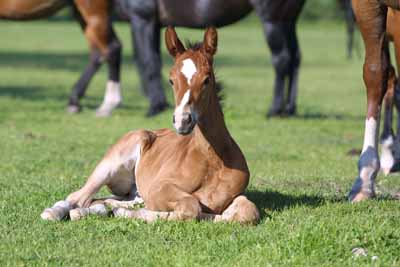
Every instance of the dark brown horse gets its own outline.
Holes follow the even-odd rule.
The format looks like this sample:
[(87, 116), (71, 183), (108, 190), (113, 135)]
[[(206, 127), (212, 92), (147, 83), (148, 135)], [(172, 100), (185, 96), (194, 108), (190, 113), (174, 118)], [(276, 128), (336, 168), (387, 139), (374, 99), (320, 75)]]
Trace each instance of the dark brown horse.
[[(387, 20), (389, 7), (399, 11), (400, 7), (400, 0), (352, 0), (354, 10), (365, 45), (366, 53), (364, 68), (364, 79), (367, 89), (367, 113), (365, 127), (364, 143), (359, 162), (359, 174), (349, 195), (349, 199), (354, 202), (361, 201), (375, 196), (375, 179), (377, 174), (381, 167), (377, 149), (378, 145), (379, 125), (382, 102), (387, 90), (389, 84), (394, 89), (394, 73), (390, 67), (390, 62), (387, 31), (396, 33), (400, 33), (398, 27), (398, 22), (394, 17), (392, 22)], [(393, 37), (397, 49), (400, 44), (398, 37)], [(394, 92), (391, 98), (389, 95), (388, 99), (393, 98)], [(385, 163), (382, 167), (387, 167)], [(396, 49), (398, 54), (400, 50)], [(390, 26), (387, 27), (388, 21)], [(391, 120), (389, 112), (389, 119)]]
[(0, 0), (0, 19), (17, 20), (30, 20), (44, 18), (52, 15), (59, 10), (67, 6), (72, 6), (75, 10), (76, 15), (87, 39), (91, 50), (90, 62), (78, 81), (75, 85), (72, 93), (70, 97), (68, 108), (69, 112), (78, 112), (80, 109), (79, 100), (83, 95), (92, 77), (100, 67), (103, 61), (107, 61), (109, 68), (109, 78), (103, 103), (96, 113), (101, 116), (110, 115), (113, 108), (119, 105), (121, 101), (120, 84), (120, 67), (121, 45), (112, 28), (110, 18), (111, 2), (107, 0), (98, 0), (94, 1), (82, 0), (32, 0), (28, 1), (24, 0)]
[[(272, 53), (272, 61), (276, 73), (273, 102), (268, 115), (272, 116), (285, 114), (290, 115), (294, 114), (296, 110), (296, 102), (299, 66), (300, 66), (300, 52), (296, 32), (296, 21), (306, 0), (184, 0), (115, 0), (115, 5), (120, 15), (130, 21), (138, 65), (142, 80), (142, 86), (152, 103), (162, 102), (165, 97), (161, 82), (160, 29), (164, 26), (170, 25), (194, 28), (203, 28), (209, 25), (220, 27), (231, 24), (243, 18), (254, 9), (261, 20), (265, 36)], [(285, 88), (287, 88), (287, 95), (285, 98)]]
[(354, 34), (356, 26), (354, 13), (352, 8), (351, 1), (352, 0), (338, 0), (339, 5), (343, 11), (346, 24), (347, 34), (347, 59), (351, 59), (353, 55), (354, 39)]

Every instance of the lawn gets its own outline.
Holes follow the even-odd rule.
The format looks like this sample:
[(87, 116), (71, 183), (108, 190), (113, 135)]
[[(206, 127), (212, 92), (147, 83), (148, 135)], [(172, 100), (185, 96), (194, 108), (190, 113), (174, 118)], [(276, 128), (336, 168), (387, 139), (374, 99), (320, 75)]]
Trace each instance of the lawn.
[[(111, 118), (99, 119), (95, 117), (95, 107), (101, 102), (106, 80), (106, 67), (102, 68), (91, 84), (83, 104), (84, 110), (80, 115), (69, 115), (64, 112), (70, 90), (87, 62), (88, 47), (77, 25), (71, 22), (48, 22), (18, 23), (0, 21), (0, 266), (86, 266), (245, 266), (400, 266), (400, 202), (393, 200), (392, 195), (400, 190), (400, 175), (378, 176), (378, 199), (355, 205), (346, 202), (346, 196), (357, 174), (357, 157), (348, 156), (347, 151), (362, 146), (365, 105), (366, 99), (362, 76), (362, 60), (359, 56), (350, 61), (345, 60), (345, 41), (344, 24), (323, 22), (301, 23), (299, 33), (303, 56), (298, 104), (298, 118), (266, 120), (265, 115), (270, 103), (274, 76), (269, 51), (266, 47), (260, 26), (254, 18), (220, 30), (220, 45), (215, 64), (219, 77), (225, 84), (224, 112), (228, 127), (245, 154), (251, 171), (251, 183), (246, 193), (257, 205), (262, 212), (262, 221), (256, 226), (251, 227), (234, 224), (214, 224), (207, 222), (158, 222), (150, 224), (124, 219), (92, 217), (76, 222), (65, 221), (55, 223), (42, 221), (39, 216), (44, 209), (81, 186), (107, 148), (130, 129), (171, 127), (172, 109), (153, 119), (144, 118), (148, 104), (146, 99), (140, 92), (139, 78), (131, 58), (132, 52), (128, 25), (123, 23), (116, 24), (118, 33), (124, 45), (122, 84), (124, 92), (124, 104)], [(178, 33), (185, 39), (200, 39), (203, 32), (178, 29)], [(164, 78), (167, 77), (171, 62), (163, 44)], [(355, 248), (367, 249), (367, 256), (355, 257), (351, 251)], [(171, 89), (165, 81), (166, 90), (172, 103)]]

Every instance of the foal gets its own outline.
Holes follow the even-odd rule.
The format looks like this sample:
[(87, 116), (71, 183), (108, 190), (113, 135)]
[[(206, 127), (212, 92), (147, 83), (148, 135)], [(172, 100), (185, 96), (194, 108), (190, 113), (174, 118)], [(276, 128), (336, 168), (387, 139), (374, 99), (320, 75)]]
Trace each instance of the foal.
[[(123, 216), (151, 221), (160, 218), (171, 220), (210, 219), (217, 221), (237, 221), (243, 223), (255, 223), (259, 217), (259, 213), (255, 205), (242, 195), (249, 182), (249, 172), (244, 155), (229, 133), (225, 123), (216, 88), (216, 83), (213, 68), (213, 57), (217, 49), (217, 33), (215, 28), (208, 28), (204, 36), (204, 41), (200, 46), (185, 50), (174, 29), (169, 27), (165, 35), (166, 43), (169, 53), (175, 58), (175, 63), (170, 73), (170, 81), (173, 87), (176, 105), (173, 118), (175, 132), (169, 129), (152, 131), (142, 130), (131, 132), (124, 136), (110, 149), (81, 189), (69, 195), (65, 201), (61, 201), (43, 212), (41, 218), (48, 220), (60, 220), (70, 213), (71, 219), (77, 219), (89, 213), (106, 214), (103, 204), (93, 200), (93, 196), (103, 185), (107, 185), (116, 198), (104, 201), (114, 206), (114, 216)], [(138, 202), (136, 187), (147, 208), (137, 211), (132, 211), (125, 208)]]

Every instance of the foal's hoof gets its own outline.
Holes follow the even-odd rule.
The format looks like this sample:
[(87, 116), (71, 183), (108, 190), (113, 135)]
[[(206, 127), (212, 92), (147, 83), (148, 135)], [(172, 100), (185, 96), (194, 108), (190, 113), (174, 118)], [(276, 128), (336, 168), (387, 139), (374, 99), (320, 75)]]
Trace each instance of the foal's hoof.
[(87, 215), (87, 214), (82, 213), (80, 208), (76, 208), (78, 209), (73, 209), (69, 211), (69, 214), (71, 221), (75, 221), (79, 220)]
[(81, 111), (81, 107), (78, 105), (68, 105), (66, 110), (67, 112), (67, 113), (71, 114), (75, 114), (80, 112)]
[(159, 114), (167, 109), (168, 109), (169, 105), (167, 102), (163, 102), (165, 103), (160, 103), (155, 105), (151, 105), (149, 109), (146, 114), (146, 117), (151, 117), (155, 116)]
[(128, 210), (130, 209), (122, 208), (114, 208), (113, 207), (112, 212), (114, 216), (114, 217), (129, 218), (133, 218), (134, 216), (134, 211)]
[(41, 215), (40, 213), (40, 218), (41, 218), (46, 221), (61, 221), (64, 217), (59, 215), (58, 213), (51, 208), (48, 208), (43, 211)]
[(48, 208), (49, 209), (46, 209), (42, 212), (40, 216), (43, 220), (50, 221), (58, 221), (62, 219), (60, 218), (54, 213), (53, 213), (52, 209)]

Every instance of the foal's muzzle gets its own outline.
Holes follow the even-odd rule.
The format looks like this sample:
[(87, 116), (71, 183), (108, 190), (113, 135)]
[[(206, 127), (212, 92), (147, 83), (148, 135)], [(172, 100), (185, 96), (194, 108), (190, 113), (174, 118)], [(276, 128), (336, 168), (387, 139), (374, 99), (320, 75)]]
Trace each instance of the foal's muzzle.
[(190, 112), (184, 112), (178, 116), (174, 114), (173, 117), (173, 123), (176, 130), (179, 134), (184, 135), (190, 134), (193, 130), (196, 124), (196, 121), (194, 117)]

